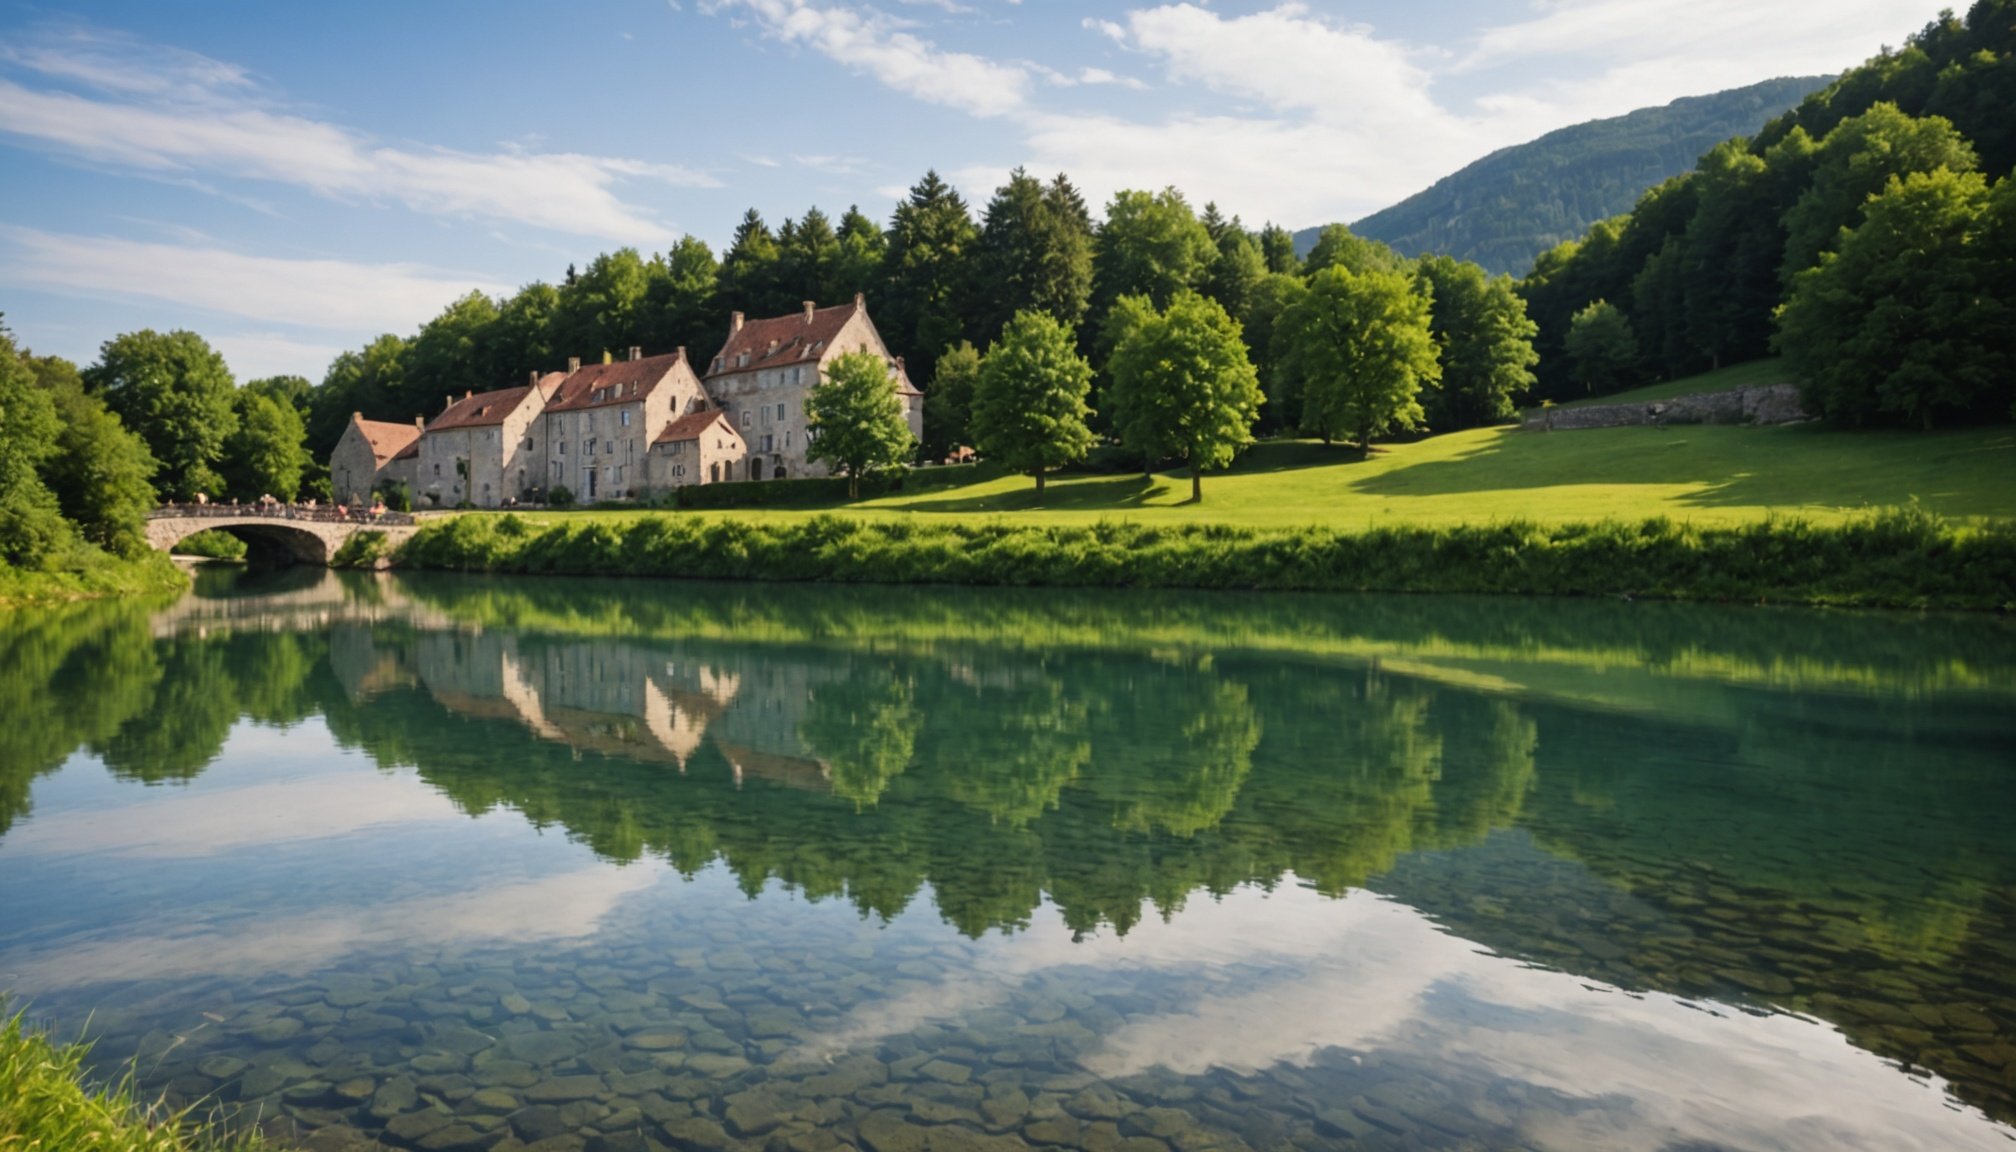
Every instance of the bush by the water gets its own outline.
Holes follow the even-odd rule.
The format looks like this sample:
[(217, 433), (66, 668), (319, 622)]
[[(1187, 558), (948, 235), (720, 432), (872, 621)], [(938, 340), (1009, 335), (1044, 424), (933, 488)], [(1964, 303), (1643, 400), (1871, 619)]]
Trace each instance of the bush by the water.
[(241, 561), (247, 557), (248, 547), (244, 541), (226, 532), (219, 530), (207, 530), (192, 534), (176, 544), (173, 551), (178, 554), (213, 559)]
[(130, 1076), (99, 1089), (86, 1086), (87, 1045), (59, 1043), (26, 1026), (18, 1013), (0, 1026), (0, 1149), (42, 1152), (249, 1152), (265, 1146), (255, 1134), (230, 1139), (184, 1112), (173, 1112), (137, 1096)]
[(382, 531), (360, 528), (349, 536), (330, 558), (330, 566), (336, 568), (372, 568), (390, 552), (387, 535)]
[(1086, 526), (1023, 526), (1001, 521), (892, 522), (826, 515), (789, 523), (659, 516), (564, 523), (537, 530), (514, 517), (466, 516), (420, 530), (398, 555), (399, 562), (413, 567), (492, 572), (620, 575), (749, 580), (1571, 595), (1905, 607), (2016, 609), (2016, 527), (1961, 527), (1915, 509), (1887, 511), (1829, 526), (1786, 518), (1737, 527), (1705, 527), (1665, 520), (1556, 525), (1516, 522), (1454, 527), (1392, 527), (1355, 533), (1329, 529), (1261, 530), (1218, 525), (1161, 526), (1119, 521)]

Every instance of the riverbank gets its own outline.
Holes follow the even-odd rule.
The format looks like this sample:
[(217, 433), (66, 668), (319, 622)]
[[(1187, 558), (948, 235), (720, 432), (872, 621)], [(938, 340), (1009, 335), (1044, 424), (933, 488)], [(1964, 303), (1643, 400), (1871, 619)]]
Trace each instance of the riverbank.
[(67, 569), (44, 571), (22, 569), (0, 564), (0, 608), (15, 608), (77, 600), (124, 596), (138, 596), (178, 592), (188, 587), (189, 578), (165, 553), (150, 553), (132, 561), (97, 554), (86, 563)]
[(32, 1029), (16, 1013), (0, 1029), (0, 1149), (55, 1152), (74, 1149), (95, 1152), (255, 1152), (268, 1146), (255, 1134), (229, 1138), (204, 1125), (193, 1123), (187, 1113), (167, 1113), (135, 1096), (130, 1080), (95, 1089), (86, 1086), (85, 1066), (88, 1045), (59, 1043)]
[(1003, 519), (883, 520), (824, 515), (789, 521), (666, 515), (534, 525), (516, 516), (466, 516), (424, 528), (401, 549), (397, 563), (408, 568), (484, 572), (862, 583), (1589, 596), (1870, 607), (1994, 610), (2016, 609), (2016, 527), (1957, 525), (1916, 510), (1890, 510), (1825, 525), (1785, 518), (1726, 528), (1662, 520), (1546, 525), (1515, 521), (1479, 525), (1386, 527), (1354, 532), (1326, 528), (1268, 529), (1111, 521), (1088, 526), (1018, 525)]

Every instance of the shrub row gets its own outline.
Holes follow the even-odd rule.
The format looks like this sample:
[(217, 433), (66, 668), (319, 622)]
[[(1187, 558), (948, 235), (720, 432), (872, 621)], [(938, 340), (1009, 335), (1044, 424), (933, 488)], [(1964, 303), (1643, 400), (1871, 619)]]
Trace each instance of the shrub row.
[(1328, 529), (1260, 530), (1214, 525), (1165, 526), (1113, 521), (1086, 526), (1023, 526), (1004, 521), (871, 520), (828, 515), (790, 523), (652, 516), (625, 522), (589, 521), (537, 530), (514, 516), (465, 516), (425, 528), (405, 544), (398, 563), (419, 568), (491, 572), (621, 575), (747, 580), (1557, 595), (2006, 610), (2016, 605), (2016, 529), (1958, 527), (1916, 510), (1900, 510), (1827, 525), (1781, 518), (1738, 527), (1702, 527), (1665, 520), (1554, 525), (1513, 522), (1457, 527), (1392, 527), (1353, 533)]

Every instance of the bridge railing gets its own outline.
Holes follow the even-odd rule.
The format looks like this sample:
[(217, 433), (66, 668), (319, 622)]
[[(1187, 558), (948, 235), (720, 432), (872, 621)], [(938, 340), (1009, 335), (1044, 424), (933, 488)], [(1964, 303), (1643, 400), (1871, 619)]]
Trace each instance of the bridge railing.
[(256, 518), (280, 521), (302, 521), (377, 526), (411, 526), (416, 522), (413, 514), (393, 511), (374, 513), (366, 509), (346, 509), (325, 505), (308, 506), (298, 504), (210, 503), (169, 503), (157, 507), (148, 513), (148, 519), (181, 518), (204, 518), (231, 519)]

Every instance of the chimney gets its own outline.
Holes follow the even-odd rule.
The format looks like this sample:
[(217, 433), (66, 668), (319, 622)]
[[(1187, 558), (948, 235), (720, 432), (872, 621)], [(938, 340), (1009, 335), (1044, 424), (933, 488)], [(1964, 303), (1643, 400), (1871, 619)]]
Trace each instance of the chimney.
[(567, 369), (569, 376), (579, 371), (581, 363), (579, 357), (569, 357), (567, 363)]
[(362, 421), (362, 416), (361, 411), (353, 411), (352, 417), (353, 421)]
[(865, 297), (863, 292), (857, 292), (854, 297), (854, 303), (857, 308), (865, 308)]
[(685, 362), (687, 357), (687, 349), (684, 345), (676, 348), (675, 359), (679, 362)]
[(452, 394), (448, 394), (444, 396), (444, 412), (453, 405), (454, 401)]
[(816, 306), (815, 301), (807, 300), (802, 302), (805, 323), (810, 324), (812, 321)]
[(740, 311), (731, 312), (731, 334), (739, 332), (742, 328), (744, 324), (744, 313)]
[(643, 358), (641, 346), (630, 346), (628, 353), (628, 359), (632, 361), (638, 361)]
[(529, 372), (529, 386), (536, 388), (539, 382), (540, 374), (536, 369)]
[(417, 431), (424, 432), (425, 426), (424, 417), (416, 416), (414, 422)]
[(605, 365), (612, 363), (613, 358), (609, 350), (605, 349), (602, 354), (602, 363)]
[(905, 372), (905, 361), (903, 356), (899, 355), (895, 357), (895, 365), (899, 373)]

